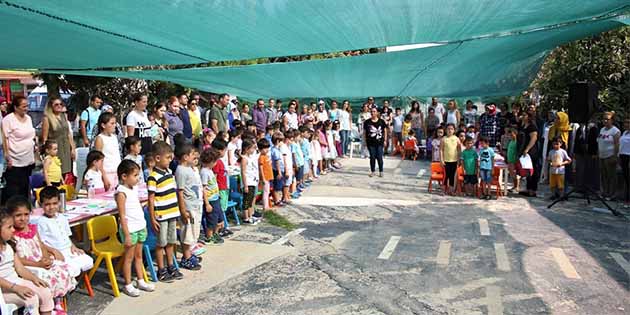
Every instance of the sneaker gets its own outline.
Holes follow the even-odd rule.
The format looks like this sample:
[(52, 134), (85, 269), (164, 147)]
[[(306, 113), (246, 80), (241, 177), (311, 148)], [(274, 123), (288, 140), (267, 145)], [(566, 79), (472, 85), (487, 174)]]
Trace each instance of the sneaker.
[(379, 172), (379, 177), (383, 178), (381, 177), (383, 177), (383, 172)]
[(291, 194), (291, 198), (293, 199), (297, 199), (302, 196), (297, 192), (293, 192), (295, 193)]
[(222, 244), (224, 243), (224, 239), (218, 234), (214, 234), (213, 239), (213, 244)]
[(145, 281), (139, 282), (141, 281), (136, 281), (136, 285), (138, 289), (147, 292), (152, 292), (155, 290), (155, 286), (153, 284), (144, 282)]
[(140, 291), (131, 284), (129, 284), (124, 286), (123, 285), (122, 291), (126, 294), (131, 297), (139, 297), (140, 295)]
[(244, 224), (254, 224), (254, 221), (251, 219), (246, 219), (242, 221)]
[(171, 283), (175, 280), (170, 272), (169, 273), (165, 267), (164, 269), (158, 270), (158, 279), (160, 282)]
[(200, 235), (197, 241), (197, 243), (202, 245), (206, 245), (207, 242), (206, 241), (204, 236)]
[(194, 256), (191, 256), (191, 257), (187, 259), (183, 258), (182, 259), (180, 262), (179, 266), (185, 269), (192, 270), (197, 270), (201, 269), (201, 267), (196, 260), (197, 259), (193, 259)]
[(198, 256), (205, 254), (204, 253), (206, 252), (206, 248), (202, 245), (198, 244), (200, 246), (197, 246), (193, 247), (192, 252), (195, 257), (196, 255), (201, 263), (202, 259), (202, 258)]
[(171, 276), (172, 278), (176, 280), (180, 280), (183, 279), (184, 275), (177, 269), (173, 266), (169, 266), (168, 268), (168, 272)]
[(376, 174), (374, 172), (370, 172), (372, 173), (368, 173), (370, 174), (367, 176), (372, 177)]
[(257, 218), (261, 218), (263, 217), (263, 213), (259, 211), (255, 211), (253, 215), (253, 217)]
[(193, 252), (192, 257), (199, 263), (201, 263), (203, 259), (203, 258), (198, 255), (195, 255)]

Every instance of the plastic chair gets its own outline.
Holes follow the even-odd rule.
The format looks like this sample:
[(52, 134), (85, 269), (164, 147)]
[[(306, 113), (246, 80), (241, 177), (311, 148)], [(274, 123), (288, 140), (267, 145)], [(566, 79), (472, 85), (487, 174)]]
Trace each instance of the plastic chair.
[(492, 177), (491, 186), (495, 186), (496, 188), (496, 195), (497, 199), (501, 196), (503, 196), (502, 185), (501, 187), (500, 177), (500, 173), (501, 171), (499, 167), (494, 167), (492, 171)]
[(456, 186), (456, 193), (461, 194), (463, 194), (464, 178), (465, 173), (464, 170), (463, 166), (459, 165), (456, 172), (457, 179)]
[[(118, 265), (121, 266), (123, 262), (122, 257), (124, 254), (124, 245), (118, 240), (117, 235), (118, 229), (115, 217), (110, 215), (91, 218), (87, 223), (87, 229), (88, 235), (91, 245), (91, 251), (97, 258), (93, 268), (89, 273), (88, 279), (91, 280), (103, 260), (105, 260), (109, 278), (114, 296), (119, 298), (120, 294), (115, 271), (113, 266), (112, 259), (117, 258), (121, 258)], [(147, 282), (149, 280), (143, 267), (143, 276)]]
[(408, 156), (412, 157), (414, 161), (417, 160), (418, 153), (417, 152), (417, 143), (410, 139), (408, 139), (404, 141), (403, 149), (402, 158), (403, 161)]
[(229, 200), (227, 204), (227, 210), (223, 212), (223, 216), (225, 227), (225, 228), (229, 228), (229, 223), (226, 214), (226, 212), (231, 211), (234, 216), (235, 221), (237, 226), (240, 226), (240, 222), (238, 216), (237, 209), (236, 211), (237, 202), (230, 200)]
[(239, 181), (240, 176), (229, 176), (229, 187), (228, 191), (229, 195), (229, 199), (227, 200), (235, 201), (237, 202), (238, 208), (242, 210), (243, 202), (243, 196), (240, 192), (240, 179)]
[[(151, 225), (151, 221), (150, 214), (147, 208), (145, 206), (144, 211), (144, 216), (147, 223), (147, 238), (143, 244), (143, 249), (144, 261), (151, 277), (152, 281), (157, 282), (158, 280), (156, 268), (155, 268), (152, 255), (157, 243), (157, 237)], [(173, 259), (175, 268), (179, 269), (175, 253)]]
[(432, 185), (433, 181), (437, 181), (440, 184), (442, 184), (444, 180), (445, 176), (445, 172), (440, 162), (432, 162), (431, 165), (431, 175), (429, 181), (428, 190), (429, 194), (432, 190)]
[(62, 188), (65, 192), (66, 194), (66, 200), (70, 200), (74, 199), (75, 195), (75, 187), (72, 185), (60, 185), (62, 186), (58, 187), (61, 191)]
[(7, 304), (4, 299), (3, 297), (1, 287), (0, 289), (0, 314), (4, 314), (11, 315), (15, 313), (17, 314), (18, 309), (19, 309), (17, 305), (13, 304)]
[(29, 186), (31, 190), (31, 194), (32, 204), (36, 204), (37, 199), (35, 196), (35, 189), (44, 187), (45, 185), (45, 179), (42, 173), (33, 173), (29, 178)]

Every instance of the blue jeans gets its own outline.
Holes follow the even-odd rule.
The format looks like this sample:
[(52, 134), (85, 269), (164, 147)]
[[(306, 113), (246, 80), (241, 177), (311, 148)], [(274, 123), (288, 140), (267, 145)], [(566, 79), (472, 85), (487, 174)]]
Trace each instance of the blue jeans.
[(341, 146), (343, 155), (347, 155), (348, 151), (349, 137), (349, 130), (340, 130)]
[(415, 135), (418, 142), (418, 145), (420, 145), (423, 138), (423, 129), (421, 128), (414, 128)]
[(367, 147), (369, 152), (370, 160), (370, 166), (371, 172), (375, 172), (375, 166), (376, 162), (378, 162), (379, 170), (379, 172), (383, 172), (383, 154), (384, 148), (383, 144), (378, 144), (380, 145), (368, 145)]

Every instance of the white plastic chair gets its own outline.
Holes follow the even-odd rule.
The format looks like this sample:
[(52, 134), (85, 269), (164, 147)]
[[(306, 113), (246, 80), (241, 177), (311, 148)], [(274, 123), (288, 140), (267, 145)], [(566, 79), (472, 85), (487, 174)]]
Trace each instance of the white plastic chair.
[(4, 315), (5, 314), (9, 315), (12, 314), (17, 314), (18, 306), (14, 304), (9, 304), (5, 303), (2, 293), (1, 288), (0, 291), (0, 313)]

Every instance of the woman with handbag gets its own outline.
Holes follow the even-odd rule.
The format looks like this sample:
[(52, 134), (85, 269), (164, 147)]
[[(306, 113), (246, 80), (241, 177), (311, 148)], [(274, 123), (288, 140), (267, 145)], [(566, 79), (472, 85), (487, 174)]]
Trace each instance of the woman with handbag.
[(517, 143), (519, 144), (521, 157), (529, 156), (533, 169), (532, 175), (527, 177), (527, 191), (519, 192), (519, 194), (530, 197), (536, 197), (536, 192), (538, 187), (538, 183), (540, 175), (541, 167), (540, 155), (538, 151), (538, 128), (536, 124), (536, 120), (534, 114), (528, 113), (522, 116), (521, 126), (519, 132), (519, 139)]

